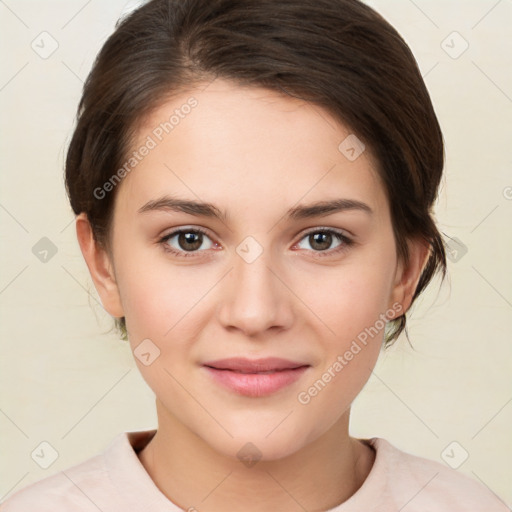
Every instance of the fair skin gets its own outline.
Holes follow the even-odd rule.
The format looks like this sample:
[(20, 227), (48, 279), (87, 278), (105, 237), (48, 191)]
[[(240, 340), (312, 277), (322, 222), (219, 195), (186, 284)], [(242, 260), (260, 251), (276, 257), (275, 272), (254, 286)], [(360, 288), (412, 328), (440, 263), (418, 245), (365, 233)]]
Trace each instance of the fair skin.
[[(369, 148), (351, 162), (337, 147), (352, 132), (319, 107), (260, 88), (246, 88), (218, 79), (205, 90), (180, 94), (153, 112), (140, 128), (138, 148), (159, 124), (194, 95), (199, 104), (118, 184), (110, 252), (95, 243), (85, 213), (77, 216), (77, 238), (104, 308), (114, 317), (125, 317), (132, 351), (146, 338), (160, 349), (160, 356), (147, 366), (134, 358), (143, 376), (156, 395), (158, 426), (156, 435), (138, 457), (158, 488), (180, 508), (195, 507), (203, 512), (242, 510), (247, 512), (327, 510), (345, 501), (359, 489), (371, 470), (376, 455), (371, 447), (349, 435), (350, 405), (366, 383), (380, 353), (384, 330), (368, 338), (368, 343), (306, 404), (296, 397), (320, 378), (366, 327), (380, 326), (379, 315), (396, 308), (407, 311), (429, 249), (421, 242), (410, 242), (410, 262), (406, 267), (397, 257), (388, 203)], [(310, 365), (297, 381), (265, 397), (245, 397), (214, 382), (202, 366), (205, 361), (236, 356), (255, 358), (272, 356), (302, 361)], [(228, 214), (224, 220), (169, 209), (138, 212), (146, 204), (165, 195), (210, 203)], [(286, 218), (289, 208), (341, 198), (363, 203), (371, 209), (349, 208), (319, 217)], [(208, 234), (199, 236), (193, 249), (177, 236), (160, 243), (160, 239), (179, 228), (202, 228)], [(239, 255), (236, 248), (250, 235), (264, 251), (251, 263)], [(249, 442), (257, 448), (262, 458), (250, 468), (241, 462), (236, 453)], [(312, 235), (317, 228), (328, 228), (353, 240), (352, 246), (333, 235), (318, 245)], [(178, 251), (183, 257), (164, 250), (164, 245)]]

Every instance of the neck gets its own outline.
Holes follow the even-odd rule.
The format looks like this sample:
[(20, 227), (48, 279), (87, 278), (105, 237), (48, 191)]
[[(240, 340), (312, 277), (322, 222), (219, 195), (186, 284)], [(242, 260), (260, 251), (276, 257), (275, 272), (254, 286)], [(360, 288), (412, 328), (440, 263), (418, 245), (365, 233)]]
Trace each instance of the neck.
[(328, 510), (345, 501), (359, 489), (368, 475), (374, 462), (375, 452), (371, 447), (349, 436), (348, 427), (350, 409), (323, 435), (291, 455), (277, 460), (259, 461), (254, 465), (247, 467), (237, 459), (220, 454), (174, 417), (163, 412), (161, 405), (157, 399), (159, 427), (154, 437), (139, 454), (140, 461), (156, 485), (167, 498), (184, 510), (200, 510), (206, 512), (241, 510), (248, 512), (266, 512), (270, 509), (283, 511)]

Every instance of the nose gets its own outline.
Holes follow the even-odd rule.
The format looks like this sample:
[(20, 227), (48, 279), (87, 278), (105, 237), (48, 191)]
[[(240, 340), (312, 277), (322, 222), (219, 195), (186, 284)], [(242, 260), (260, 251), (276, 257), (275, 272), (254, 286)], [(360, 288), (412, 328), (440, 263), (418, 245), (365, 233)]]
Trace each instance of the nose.
[(226, 330), (240, 330), (246, 337), (254, 337), (268, 330), (276, 331), (290, 328), (293, 321), (293, 294), (287, 285), (285, 273), (276, 262), (272, 262), (268, 251), (264, 250), (255, 260), (245, 259), (235, 252), (232, 259), (232, 269), (224, 281), (218, 314), (219, 320)]

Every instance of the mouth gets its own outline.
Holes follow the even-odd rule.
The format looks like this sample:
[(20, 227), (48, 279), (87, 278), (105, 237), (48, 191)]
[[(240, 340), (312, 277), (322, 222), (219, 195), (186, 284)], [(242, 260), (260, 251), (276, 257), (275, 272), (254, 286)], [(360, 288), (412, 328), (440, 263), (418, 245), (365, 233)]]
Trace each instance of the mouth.
[(203, 363), (203, 367), (208, 373), (214, 382), (238, 394), (253, 397), (267, 396), (292, 384), (298, 380), (311, 365), (306, 363), (277, 358), (252, 359), (240, 358), (230, 358)]

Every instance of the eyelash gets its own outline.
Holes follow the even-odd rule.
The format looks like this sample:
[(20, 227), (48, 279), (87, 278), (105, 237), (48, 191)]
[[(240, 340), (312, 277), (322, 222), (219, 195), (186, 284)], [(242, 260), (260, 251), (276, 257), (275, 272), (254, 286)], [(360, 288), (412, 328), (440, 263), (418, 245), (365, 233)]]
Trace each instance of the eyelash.
[[(331, 228), (315, 228), (305, 233), (299, 241), (298, 243), (311, 234), (324, 233), (329, 233), (334, 235), (342, 244), (333, 250), (317, 251), (312, 251), (315, 253), (315, 257), (326, 257), (341, 253), (348, 250), (355, 242), (343, 233)], [(165, 251), (179, 257), (195, 257), (196, 253), (201, 251), (192, 251), (188, 252), (184, 251), (178, 251), (168, 245), (168, 241), (177, 235), (184, 233), (200, 233), (210, 238), (207, 232), (200, 228), (190, 228), (188, 229), (181, 229), (171, 232), (160, 239), (158, 243), (162, 245)]]

